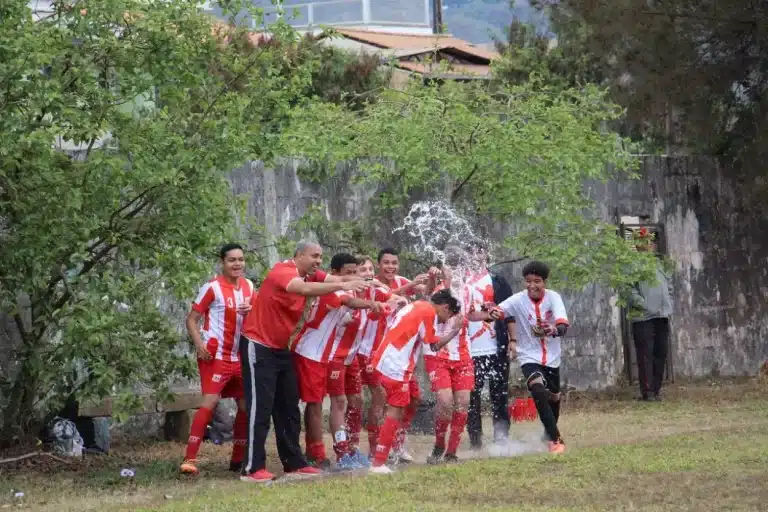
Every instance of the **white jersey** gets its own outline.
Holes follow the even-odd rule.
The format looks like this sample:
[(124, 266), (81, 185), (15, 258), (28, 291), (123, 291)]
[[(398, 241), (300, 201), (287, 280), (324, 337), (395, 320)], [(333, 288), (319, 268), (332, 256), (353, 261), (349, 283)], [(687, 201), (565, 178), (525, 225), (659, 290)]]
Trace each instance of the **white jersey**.
[[(468, 333), (471, 356), (474, 357), (492, 355), (497, 354), (498, 344), (494, 327), (494, 322), (470, 322), (468, 326)], [(474, 297), (473, 296), (475, 310), (479, 310), (485, 302), (491, 302), (495, 303), (494, 296), (493, 283), (490, 274), (486, 273), (473, 279), (470, 283), (473, 287)]]
[(516, 325), (517, 349), (519, 365), (533, 363), (558, 369), (561, 363), (561, 339), (554, 337), (535, 337), (533, 330), (539, 320), (555, 325), (561, 324), (569, 325), (565, 308), (561, 297), (557, 292), (550, 290), (545, 290), (544, 295), (540, 301), (536, 302), (530, 299), (527, 291), (519, 292), (504, 301), (499, 305), (504, 311), (506, 316), (514, 317)]

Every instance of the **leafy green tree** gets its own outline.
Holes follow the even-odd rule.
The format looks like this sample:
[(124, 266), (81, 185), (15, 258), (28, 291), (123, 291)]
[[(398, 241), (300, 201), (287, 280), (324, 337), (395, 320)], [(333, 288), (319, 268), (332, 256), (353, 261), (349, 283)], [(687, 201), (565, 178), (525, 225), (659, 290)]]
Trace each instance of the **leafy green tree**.
[(610, 88), (612, 99), (627, 110), (625, 133), (637, 139), (644, 138), (668, 149), (732, 157), (744, 164), (761, 170), (768, 136), (768, 39), (768, 6), (763, 2), (747, 2), (740, 0), (722, 0), (649, 2), (645, 0), (536, 0), (535, 7), (549, 14), (560, 47), (572, 54), (589, 55), (591, 75)]
[(442, 190), (448, 180), (450, 201), (459, 208), (512, 225), (517, 232), (506, 241), (520, 256), (544, 258), (553, 263), (567, 288), (578, 289), (589, 283), (604, 283), (618, 288), (650, 274), (652, 263), (647, 255), (637, 253), (617, 235), (616, 226), (600, 221), (593, 200), (586, 193), (585, 182), (632, 176), (637, 163), (631, 144), (603, 126), (621, 115), (621, 109), (606, 100), (604, 92), (593, 86), (571, 89), (554, 88), (538, 82), (526, 82), (519, 85), (445, 82), (425, 84), (415, 80), (404, 90), (386, 90), (378, 100), (358, 114), (340, 106), (323, 104), (303, 105), (296, 110), (290, 127), (284, 133), (284, 152), (328, 164), (324, 167), (331, 173), (336, 162), (357, 158), (361, 169), (355, 180), (367, 186), (386, 185), (386, 192), (379, 196), (379, 207), (385, 211), (404, 205), (415, 192)]
[[(11, 356), (15, 363), (0, 383), (0, 442), (31, 431), (41, 416), (73, 397), (86, 399), (118, 394), (126, 407), (136, 402), (133, 385), (145, 385), (162, 396), (170, 379), (191, 376), (191, 361), (178, 350), (179, 333), (158, 308), (163, 298), (187, 298), (211, 268), (215, 246), (235, 237), (233, 217), (243, 212), (226, 182), (227, 171), (249, 159), (270, 160), (276, 153), (278, 122), (311, 84), (311, 59), (290, 59), (280, 44), (242, 47), (242, 28), (214, 24), (198, 12), (196, 1), (150, 2), (139, 0), (79, 1), (73, 9), (64, 2), (53, 2), (54, 13), (36, 21), (25, 0), (8, 0), (0, 3), (0, 198), (0, 309), (14, 319), (22, 341)], [(285, 23), (272, 26), (271, 40), (288, 44), (298, 39)], [(72, 146), (73, 151), (62, 151), (61, 144)]]

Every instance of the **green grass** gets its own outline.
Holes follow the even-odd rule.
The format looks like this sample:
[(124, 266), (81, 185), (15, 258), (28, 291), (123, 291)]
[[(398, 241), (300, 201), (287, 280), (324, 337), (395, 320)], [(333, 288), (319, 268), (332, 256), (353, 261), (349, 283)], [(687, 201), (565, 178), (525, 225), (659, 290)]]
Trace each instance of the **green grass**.
[[(768, 501), (768, 401), (754, 383), (731, 386), (701, 386), (671, 389), (665, 403), (638, 403), (626, 400), (584, 397), (571, 400), (564, 410), (561, 426), (570, 450), (564, 455), (535, 454), (508, 458), (472, 460), (453, 466), (406, 468), (391, 476), (363, 475), (327, 477), (320, 480), (263, 486), (243, 484), (226, 470), (230, 447), (205, 444), (202, 450), (202, 476), (191, 480), (180, 476), (177, 469), (184, 445), (164, 442), (139, 445), (118, 445), (109, 456), (89, 458), (86, 462), (69, 466), (32, 465), (11, 471), (0, 465), (0, 507), (64, 511), (108, 510), (229, 511), (402, 511), (527, 510), (536, 511), (645, 510), (649, 511), (766, 510)], [(410, 447), (419, 460), (425, 458), (431, 446), (432, 438), (411, 436)], [(536, 437), (541, 430), (537, 422), (513, 426), (513, 436)], [(136, 468), (136, 478), (129, 479), (118, 476), (123, 467)], [(25, 491), (24, 501), (14, 500), (10, 489)], [(271, 470), (279, 471), (279, 463), (273, 455), (268, 462)]]

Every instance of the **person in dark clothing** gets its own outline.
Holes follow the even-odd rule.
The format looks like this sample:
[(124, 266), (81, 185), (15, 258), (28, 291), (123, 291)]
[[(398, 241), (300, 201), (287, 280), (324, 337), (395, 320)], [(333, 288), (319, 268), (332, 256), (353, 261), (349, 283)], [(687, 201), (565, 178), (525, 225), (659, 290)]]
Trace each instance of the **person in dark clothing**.
[[(469, 412), (467, 427), (472, 449), (478, 450), (482, 448), (483, 441), (482, 418), (482, 391), (487, 381), (489, 387), (494, 428), (494, 441), (498, 443), (506, 441), (509, 433), (510, 423), (508, 408), (509, 384), (509, 360), (507, 354), (507, 330), (505, 321), (498, 320), (492, 326), (482, 322), (475, 322), (470, 326), (471, 350), (475, 374), (475, 387), (470, 396)], [(474, 276), (475, 285), (482, 294), (485, 301), (499, 304), (512, 295), (512, 288), (502, 276), (492, 274), (483, 265), (483, 271)], [(475, 248), (474, 259), (485, 264), (488, 260), (486, 247), (478, 244)]]
[[(639, 400), (650, 401), (659, 401), (669, 348), (670, 320), (672, 312), (672, 291), (670, 279), (659, 262), (656, 267), (655, 282), (636, 283), (632, 288), (628, 301), (633, 338), (636, 352), (640, 393)], [(642, 228), (637, 237), (637, 251), (656, 251), (655, 234)]]

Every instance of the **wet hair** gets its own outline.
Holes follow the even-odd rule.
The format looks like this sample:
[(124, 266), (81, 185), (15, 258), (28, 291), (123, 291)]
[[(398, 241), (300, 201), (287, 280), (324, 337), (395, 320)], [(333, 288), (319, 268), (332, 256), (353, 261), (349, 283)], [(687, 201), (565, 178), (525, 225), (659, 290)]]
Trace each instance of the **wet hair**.
[(450, 290), (444, 289), (437, 292), (431, 296), (431, 302), (436, 305), (448, 305), (449, 310), (454, 314), (460, 313), (461, 308), (458, 299), (452, 295)]
[(350, 254), (346, 253), (338, 253), (333, 256), (331, 260), (330, 265), (331, 270), (338, 271), (342, 270), (343, 266), (350, 264), (357, 265), (358, 261), (356, 257)]
[(396, 249), (389, 247), (391, 248), (384, 248), (378, 252), (377, 261), (379, 264), (385, 255), (399, 256), (399, 251)]
[(358, 265), (363, 265), (367, 262), (369, 261), (372, 263), (374, 262), (372, 257), (365, 255), (357, 255), (356, 260)]
[(240, 244), (236, 243), (227, 243), (220, 248), (219, 253), (220, 260), (224, 260), (229, 252), (233, 250), (240, 250), (244, 252), (243, 248)]
[(522, 270), (522, 274), (524, 278), (530, 275), (534, 275), (539, 277), (544, 280), (548, 279), (550, 272), (548, 265), (542, 262), (538, 261), (532, 261), (525, 265)]

